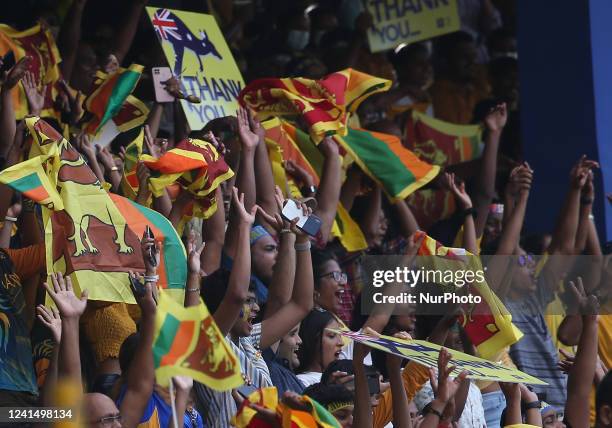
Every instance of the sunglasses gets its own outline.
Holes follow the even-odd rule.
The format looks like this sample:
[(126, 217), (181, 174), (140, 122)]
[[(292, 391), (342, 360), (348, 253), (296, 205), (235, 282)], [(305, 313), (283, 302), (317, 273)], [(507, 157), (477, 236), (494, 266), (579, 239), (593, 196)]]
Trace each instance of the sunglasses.
[(519, 267), (523, 267), (529, 264), (529, 265), (534, 264), (535, 260), (534, 256), (531, 254), (527, 254), (525, 255), (519, 255), (517, 260)]
[(347, 274), (343, 272), (337, 271), (333, 271), (322, 275), (318, 277), (320, 278), (329, 277), (333, 277), (334, 281), (343, 284), (347, 282)]

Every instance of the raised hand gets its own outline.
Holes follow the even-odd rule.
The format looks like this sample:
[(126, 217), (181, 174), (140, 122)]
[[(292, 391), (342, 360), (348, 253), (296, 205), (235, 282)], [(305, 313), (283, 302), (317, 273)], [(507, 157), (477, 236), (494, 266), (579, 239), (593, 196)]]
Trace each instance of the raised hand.
[(148, 167), (142, 161), (138, 161), (137, 166), (136, 173), (139, 185), (139, 189), (143, 189), (140, 191), (148, 191), (148, 188), (150, 176), (150, 172)]
[(141, 281), (142, 275), (129, 271), (130, 287), (135, 299), (141, 310), (143, 315), (153, 316), (156, 312), (157, 300), (154, 291), (154, 283), (149, 281)]
[(44, 286), (57, 307), (62, 318), (79, 318), (85, 310), (87, 303), (87, 290), (83, 290), (80, 299), (74, 293), (72, 283), (69, 276), (65, 277), (59, 272), (51, 275), (52, 287), (45, 281)]
[(446, 403), (454, 397), (461, 383), (467, 377), (467, 373), (465, 370), (458, 376), (452, 380), (449, 379), (450, 375), (455, 368), (454, 366), (448, 367), (448, 365), (451, 359), (451, 355), (445, 348), (441, 348), (438, 360), (438, 371), (437, 390), (434, 390), (435, 397), (441, 401)]
[(573, 167), (570, 172), (570, 181), (572, 186), (576, 188), (583, 188), (587, 182), (591, 174), (591, 170), (595, 168), (599, 168), (599, 164), (595, 161), (587, 159), (586, 155), (582, 155), (578, 162)]
[(252, 206), (251, 213), (247, 211), (244, 204), (244, 193), (240, 193), (240, 197), (238, 194), (238, 190), (235, 186), (232, 189), (232, 200), (234, 208), (243, 222), (252, 225), (254, 222), (256, 213), (259, 208), (257, 205)]
[(244, 149), (254, 149), (258, 145), (259, 141), (259, 137), (256, 133), (252, 131), (249, 125), (249, 115), (246, 109), (240, 107), (237, 112), (238, 126), (238, 131), (241, 143)]
[(44, 105), (45, 97), (47, 86), (42, 86), (40, 90), (38, 89), (38, 85), (34, 76), (31, 72), (27, 71), (23, 76), (22, 83), (24, 90), (30, 109), (30, 113), (33, 115), (39, 116), (41, 112)]
[(563, 349), (559, 349), (560, 353), (562, 354), (564, 358), (563, 360), (559, 360), (558, 364), (558, 368), (565, 373), (568, 374), (573, 366), (575, 361), (575, 355), (568, 352)]
[(18, 218), (21, 213), (22, 209), (22, 201), (20, 196), (15, 202), (15, 203), (11, 205), (8, 209), (5, 216), (9, 217)]
[(506, 190), (510, 195), (515, 196), (522, 194), (528, 193), (530, 190), (533, 178), (533, 171), (526, 162), (521, 165), (514, 168), (511, 172), (508, 184)]
[(195, 273), (201, 275), (201, 254), (205, 246), (205, 241), (198, 247), (196, 241), (197, 235), (192, 229), (189, 234), (187, 245), (188, 257), (188, 269), (190, 273)]
[(193, 379), (187, 376), (173, 376), (172, 379), (174, 385), (177, 390), (180, 391), (188, 393), (191, 389), (193, 386)]
[(149, 125), (144, 125), (144, 142), (147, 149), (150, 155), (158, 159), (165, 151), (163, 146), (156, 144), (155, 140), (150, 131)]
[(55, 343), (60, 343), (61, 338), (61, 334), (62, 328), (60, 315), (57, 309), (53, 307), (49, 308), (42, 305), (38, 305), (36, 309), (37, 309), (37, 316), (41, 323), (45, 325), (51, 332), (53, 339)]
[(445, 173), (446, 179), (448, 180), (448, 184), (451, 191), (455, 197), (460, 207), (465, 210), (472, 208), (472, 202), (470, 197), (465, 189), (465, 182), (461, 181), (458, 185), (455, 181), (455, 173)]
[(98, 159), (102, 164), (108, 173), (111, 173), (112, 168), (116, 168), (115, 161), (113, 156), (108, 147), (101, 148), (100, 146), (96, 146), (97, 156)]
[(596, 316), (599, 312), (599, 303), (597, 297), (593, 295), (587, 295), (584, 288), (583, 282), (581, 277), (578, 277), (575, 284), (573, 281), (569, 281), (569, 287), (572, 294), (575, 300), (578, 304), (578, 307), (581, 315), (585, 315)]
[(338, 146), (331, 136), (327, 136), (319, 143), (318, 147), (325, 157), (330, 157), (339, 155), (339, 150)]
[(500, 132), (505, 126), (507, 122), (507, 108), (506, 103), (501, 103), (491, 109), (485, 118), (484, 123), (488, 130), (494, 132)]
[[(386, 362), (389, 372), (395, 371), (399, 371), (401, 369), (401, 365), (403, 360), (403, 358), (390, 353), (386, 353)], [(398, 338), (404, 340), (412, 340), (412, 338), (406, 331), (401, 331), (394, 334), (393, 337)]]
[(31, 59), (32, 58), (28, 56), (24, 56), (7, 72), (2, 77), (3, 82), (2, 86), (6, 89), (10, 89), (14, 88), (17, 84), (24, 76), (28, 68)]
[(141, 250), (144, 261), (146, 275), (151, 276), (155, 275), (157, 271), (157, 267), (160, 261), (160, 247), (158, 242), (156, 242), (154, 238), (146, 237), (146, 230), (141, 240)]
[(210, 131), (205, 135), (205, 140), (212, 144), (221, 156), (225, 156), (227, 150), (223, 142), (216, 138), (216, 137), (212, 131)]
[(68, 114), (69, 114), (69, 120), (70, 124), (76, 124), (83, 114), (83, 108), (81, 102), (81, 92), (77, 91), (75, 95), (73, 95), (66, 81), (62, 79), (59, 82), (60, 93), (58, 94), (59, 108)]
[(285, 169), (286, 173), (292, 176), (299, 185), (309, 187), (314, 185), (314, 181), (312, 177), (305, 169), (298, 165), (292, 160), (288, 159), (289, 160), (284, 161), (283, 165)]
[(88, 160), (92, 161), (92, 160), (96, 159), (96, 152), (95, 148), (92, 144), (87, 134), (83, 133), (77, 135), (75, 139), (75, 143), (76, 147), (80, 152), (86, 156)]
[(253, 111), (249, 109), (248, 112), (249, 125), (252, 132), (253, 132), (258, 136), (260, 144), (265, 142), (265, 130), (258, 119)]

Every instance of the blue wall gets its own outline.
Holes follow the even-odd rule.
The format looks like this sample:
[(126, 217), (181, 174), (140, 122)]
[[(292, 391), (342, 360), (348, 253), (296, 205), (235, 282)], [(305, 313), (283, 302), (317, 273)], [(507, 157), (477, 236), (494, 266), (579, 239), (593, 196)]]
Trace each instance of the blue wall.
[(551, 232), (568, 186), (569, 170), (582, 153), (602, 163), (602, 170), (596, 174), (596, 199), (594, 213), (600, 236), (604, 241), (612, 240), (612, 211), (605, 199), (605, 192), (612, 192), (612, 0), (573, 0), (546, 1), (518, 0), (518, 45), (520, 66), (521, 98), (521, 131), (526, 159), (535, 171), (534, 182), (527, 214), (526, 227), (529, 232)]

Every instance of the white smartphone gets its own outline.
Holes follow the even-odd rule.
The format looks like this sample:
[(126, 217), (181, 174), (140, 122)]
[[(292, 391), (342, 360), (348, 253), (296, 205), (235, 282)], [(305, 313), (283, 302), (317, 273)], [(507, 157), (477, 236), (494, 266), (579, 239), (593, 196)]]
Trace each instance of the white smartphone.
[(298, 217), (297, 227), (310, 236), (315, 236), (318, 232), (321, 226), (321, 219), (315, 215), (305, 216), (301, 208), (298, 207), (294, 200), (289, 199), (285, 201), (281, 215), (289, 222)]
[(152, 74), (156, 101), (160, 103), (164, 103), (173, 102), (175, 98), (171, 94), (166, 91), (162, 82), (169, 80), (173, 76), (170, 67), (153, 67), (152, 70)]

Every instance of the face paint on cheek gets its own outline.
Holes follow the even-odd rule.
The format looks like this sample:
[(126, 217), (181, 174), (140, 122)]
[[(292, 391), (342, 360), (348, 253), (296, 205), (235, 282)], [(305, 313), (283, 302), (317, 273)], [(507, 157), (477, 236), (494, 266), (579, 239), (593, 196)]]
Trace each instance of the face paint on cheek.
[(251, 306), (245, 304), (241, 310), (240, 313), (240, 319), (244, 321), (248, 321), (250, 317), (251, 311)]

